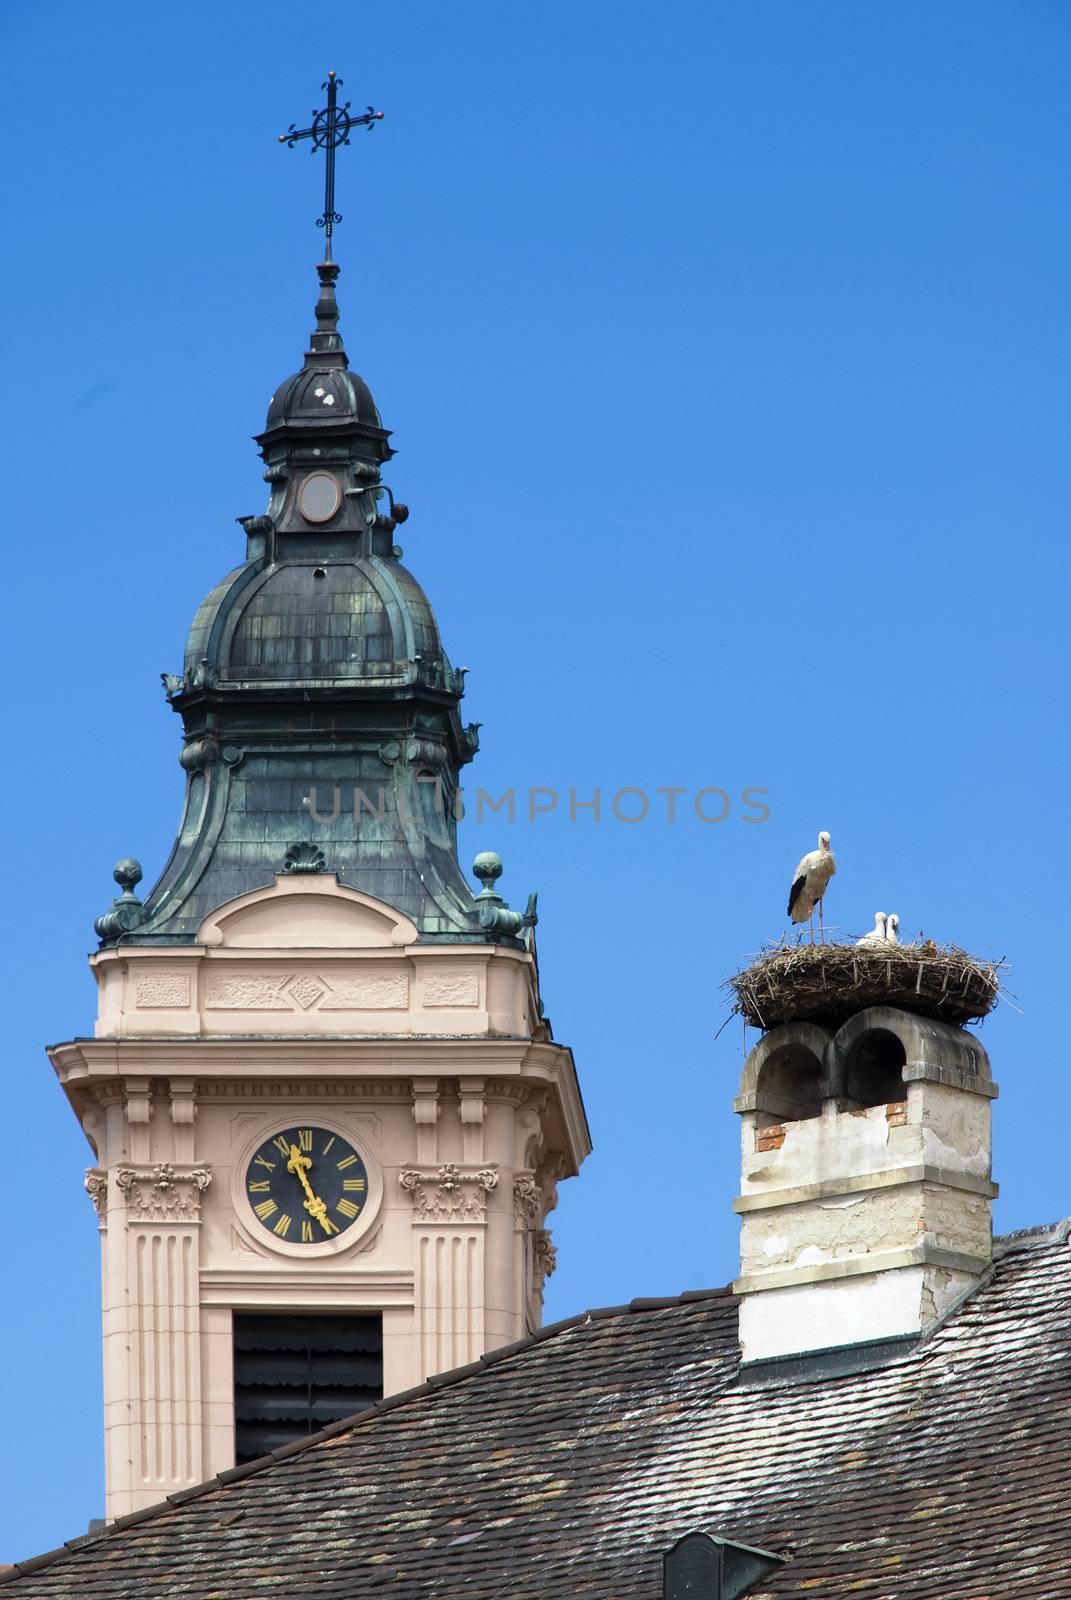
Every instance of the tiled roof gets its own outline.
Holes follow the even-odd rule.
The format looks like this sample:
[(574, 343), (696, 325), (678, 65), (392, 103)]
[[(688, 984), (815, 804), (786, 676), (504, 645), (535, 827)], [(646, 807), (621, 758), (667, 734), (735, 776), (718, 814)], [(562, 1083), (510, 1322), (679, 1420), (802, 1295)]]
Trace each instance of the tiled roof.
[(10, 1571), (4, 1596), (76, 1597), (80, 1600), (247, 1600), (251, 1597), (420, 1600), (658, 1600), (662, 1551), (683, 1533), (698, 1528), (790, 1557), (759, 1587), (762, 1596), (839, 1600), (1067, 1600), (1071, 1595), (1071, 1255), (1064, 1225), (1006, 1240), (989, 1281), (911, 1355), (849, 1377), (796, 1377), (758, 1388), (740, 1381), (734, 1297), (725, 1290), (589, 1313), (382, 1404), (360, 1417)]

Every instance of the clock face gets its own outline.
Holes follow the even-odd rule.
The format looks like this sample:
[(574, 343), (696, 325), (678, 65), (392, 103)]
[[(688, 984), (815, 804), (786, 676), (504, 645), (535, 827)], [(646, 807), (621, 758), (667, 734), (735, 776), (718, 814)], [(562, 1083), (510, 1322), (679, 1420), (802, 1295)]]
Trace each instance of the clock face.
[(266, 1140), (250, 1159), (245, 1176), (246, 1195), (257, 1219), (268, 1232), (286, 1243), (312, 1245), (336, 1238), (360, 1218), (368, 1199), (368, 1172), (354, 1146), (342, 1135), (317, 1127), (297, 1126), (283, 1130)]
[(315, 472), (305, 479), (300, 491), (300, 510), (306, 521), (317, 524), (332, 520), (339, 508), (342, 497), (338, 482), (332, 475), (324, 472)]

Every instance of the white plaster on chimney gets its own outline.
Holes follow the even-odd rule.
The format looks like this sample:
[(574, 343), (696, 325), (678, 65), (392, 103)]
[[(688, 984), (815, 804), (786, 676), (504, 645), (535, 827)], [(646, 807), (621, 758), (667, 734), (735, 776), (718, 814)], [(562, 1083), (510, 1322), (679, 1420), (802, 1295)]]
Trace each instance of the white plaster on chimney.
[[(741, 1273), (736, 1287), (741, 1299), (740, 1331), (745, 1361), (923, 1331), (978, 1279), (991, 1257), (990, 1102), (993, 1091), (984, 1049), (971, 1038), (976, 1067), (964, 1072), (964, 1031), (922, 1021), (908, 1013), (881, 1007), (879, 1027), (900, 1036), (913, 1072), (896, 1103), (842, 1111), (831, 1093), (819, 1115), (785, 1120), (781, 1147), (758, 1150), (760, 1135), (772, 1121), (762, 1109), (762, 1042), (746, 1063), (742, 1082)], [(776, 1031), (788, 1040), (795, 1024)]]

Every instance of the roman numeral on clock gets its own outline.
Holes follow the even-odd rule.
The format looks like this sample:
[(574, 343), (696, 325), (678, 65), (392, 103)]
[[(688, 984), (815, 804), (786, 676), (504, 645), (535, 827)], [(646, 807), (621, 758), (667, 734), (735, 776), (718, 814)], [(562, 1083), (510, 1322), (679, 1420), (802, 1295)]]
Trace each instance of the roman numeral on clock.
[(346, 1197), (337, 1202), (336, 1209), (339, 1213), (352, 1220), (357, 1215), (360, 1207), (354, 1202)]
[(262, 1221), (266, 1221), (275, 1213), (278, 1208), (277, 1203), (274, 1199), (269, 1197), (255, 1206), (254, 1210), (256, 1214)]

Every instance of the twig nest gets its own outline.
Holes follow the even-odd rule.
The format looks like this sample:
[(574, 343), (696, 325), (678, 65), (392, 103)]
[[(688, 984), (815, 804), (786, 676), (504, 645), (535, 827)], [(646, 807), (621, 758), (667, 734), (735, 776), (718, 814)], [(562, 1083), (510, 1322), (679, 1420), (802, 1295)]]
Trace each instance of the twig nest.
[(733, 998), (733, 1009), (751, 1025), (766, 1031), (787, 1021), (808, 1020), (836, 1026), (858, 1011), (877, 1005), (893, 1006), (954, 1025), (982, 1019), (998, 1002), (1002, 962), (985, 963), (952, 944), (940, 947), (928, 940), (923, 946), (891, 945), (860, 946), (839, 944), (784, 946), (762, 952), (750, 965), (729, 979), (726, 985)]

